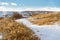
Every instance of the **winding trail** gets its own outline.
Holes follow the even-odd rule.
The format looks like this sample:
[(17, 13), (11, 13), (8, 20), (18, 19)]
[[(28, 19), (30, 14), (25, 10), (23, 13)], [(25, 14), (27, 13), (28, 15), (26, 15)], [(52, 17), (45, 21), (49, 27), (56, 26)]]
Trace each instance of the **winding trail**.
[(15, 21), (20, 22), (21, 22), (29, 28), (34, 31), (39, 38), (41, 38), (41, 40), (60, 40), (60, 28), (57, 24), (53, 25), (41, 25), (43, 26), (34, 25), (31, 23), (26, 19), (19, 19)]

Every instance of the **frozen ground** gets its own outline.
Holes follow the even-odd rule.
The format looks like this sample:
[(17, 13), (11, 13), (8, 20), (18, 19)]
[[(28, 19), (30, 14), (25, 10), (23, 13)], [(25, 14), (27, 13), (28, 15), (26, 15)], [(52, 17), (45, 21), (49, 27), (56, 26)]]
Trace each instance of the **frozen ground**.
[(31, 23), (26, 19), (19, 19), (15, 21), (20, 22), (21, 22), (28, 27), (33, 30), (36, 34), (36, 36), (37, 34), (40, 39), (41, 37), (41, 40), (60, 40), (60, 28), (57, 24), (53, 25), (41, 25), (43, 26), (34, 25)]

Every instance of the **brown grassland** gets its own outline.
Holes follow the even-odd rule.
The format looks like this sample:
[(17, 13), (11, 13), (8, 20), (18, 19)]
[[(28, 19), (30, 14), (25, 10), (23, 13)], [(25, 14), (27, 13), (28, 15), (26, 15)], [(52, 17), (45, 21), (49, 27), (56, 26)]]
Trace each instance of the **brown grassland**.
[[(4, 34), (3, 35), (3, 36), (2, 40), (39, 40), (39, 39), (31, 29), (27, 28), (24, 24), (20, 23), (18, 23), (14, 20), (18, 19), (23, 18), (22, 16), (18, 14), (14, 14), (12, 17), (6, 18), (0, 18), (0, 33)], [(28, 18), (27, 18), (31, 23), (39, 25), (52, 25), (56, 22), (58, 22), (59, 25), (60, 23), (60, 12), (56, 12), (58, 13), (54, 13), (42, 14), (32, 14), (32, 17)]]
[(55, 12), (57, 13), (53, 13), (43, 14), (39, 14), (34, 16), (30, 18), (27, 19), (34, 24), (41, 25), (51, 25), (55, 23), (55, 22), (60, 23), (60, 12)]
[(4, 34), (3, 35), (3, 36), (2, 40), (39, 40), (37, 36), (33, 34), (35, 33), (34, 32), (21, 23), (18, 23), (13, 20), (9, 18), (8, 19), (6, 18), (2, 19), (0, 19), (0, 33)]

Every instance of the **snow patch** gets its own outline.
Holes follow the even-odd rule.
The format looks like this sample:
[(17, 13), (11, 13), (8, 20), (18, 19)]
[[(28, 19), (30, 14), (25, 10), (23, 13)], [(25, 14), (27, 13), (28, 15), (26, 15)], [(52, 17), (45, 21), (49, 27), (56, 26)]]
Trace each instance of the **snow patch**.
[(41, 25), (43, 26), (34, 25), (31, 23), (26, 19), (19, 19), (15, 21), (20, 22), (21, 22), (29, 28), (34, 31), (36, 35), (40, 38), (42, 39), (40, 40), (60, 40), (60, 26), (58, 25)]

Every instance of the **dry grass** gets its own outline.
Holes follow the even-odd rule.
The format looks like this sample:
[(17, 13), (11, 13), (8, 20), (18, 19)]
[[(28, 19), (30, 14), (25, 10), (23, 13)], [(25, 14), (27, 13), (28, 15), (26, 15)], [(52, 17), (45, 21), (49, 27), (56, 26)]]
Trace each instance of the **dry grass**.
[(51, 25), (55, 23), (56, 22), (60, 23), (60, 12), (56, 12), (58, 13), (53, 13), (43, 14), (39, 14), (30, 18), (27, 19), (34, 24), (43, 25)]
[(11, 19), (1, 19), (0, 22), (0, 31), (3, 35), (3, 39), (1, 40), (39, 40), (37, 36), (33, 34), (35, 33), (34, 32), (21, 23), (18, 23), (14, 21)]

